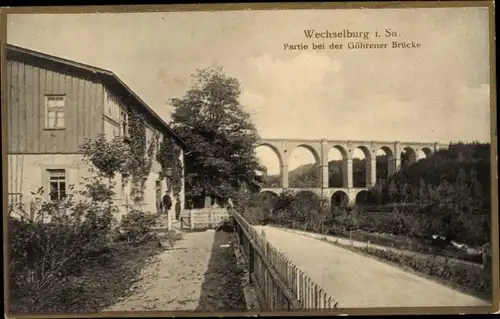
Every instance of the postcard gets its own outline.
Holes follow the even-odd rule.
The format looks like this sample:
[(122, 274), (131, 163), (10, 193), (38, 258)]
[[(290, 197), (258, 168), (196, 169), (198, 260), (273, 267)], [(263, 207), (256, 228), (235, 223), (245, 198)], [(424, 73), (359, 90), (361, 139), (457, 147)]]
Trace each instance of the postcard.
[(4, 173), (4, 218), (6, 315), (10, 317), (34, 316), (111, 317), (211, 315), (281, 315), (467, 313), (492, 313), (499, 310), (498, 209), (493, 2), (409, 2), (307, 3), (7, 8), (2, 8), (2, 104)]

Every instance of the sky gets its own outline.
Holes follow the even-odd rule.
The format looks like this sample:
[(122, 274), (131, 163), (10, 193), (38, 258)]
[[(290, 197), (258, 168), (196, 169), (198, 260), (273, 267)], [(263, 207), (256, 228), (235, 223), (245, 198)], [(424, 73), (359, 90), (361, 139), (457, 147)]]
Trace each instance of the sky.
[[(204, 68), (216, 63), (222, 66), (227, 74), (238, 79), (241, 84), (240, 102), (250, 114), (262, 138), (285, 138), (418, 141), (447, 143), (451, 141), (489, 141), (490, 132), (488, 14), (487, 8), (436, 8), (432, 9), (381, 9), (241, 11), (124, 13), (114, 14), (13, 14), (8, 16), (7, 43), (16, 45), (103, 68), (114, 72), (163, 118), (168, 122), (172, 109), (169, 99), (182, 97), (191, 84), (191, 75), (199, 68)], [(347, 45), (353, 39), (307, 39), (303, 31), (312, 30), (338, 32), (344, 29), (374, 33), (379, 30), (382, 37), (369, 39), (366, 43), (388, 43), (392, 40), (420, 42), (421, 47), (416, 49), (358, 50), (284, 50), (284, 44), (333, 43)], [(271, 151), (259, 148), (258, 154), (271, 173), (278, 171), (277, 160)], [(291, 155), (289, 169), (314, 159), (310, 153), (298, 149)], [(384, 29), (390, 29), (398, 35), (394, 40), (383, 36)]]

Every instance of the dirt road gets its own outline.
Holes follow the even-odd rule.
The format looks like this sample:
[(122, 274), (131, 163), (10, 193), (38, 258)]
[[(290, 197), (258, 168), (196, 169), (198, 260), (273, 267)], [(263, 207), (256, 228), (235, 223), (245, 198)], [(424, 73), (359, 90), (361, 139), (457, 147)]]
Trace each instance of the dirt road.
[(344, 308), (355, 307), (419, 307), (442, 306), (488, 306), (490, 303), (451, 289), (430, 280), (415, 275), (393, 266), (330, 244), (322, 241), (269, 226), (254, 226), (260, 232), (264, 229), (267, 240), (274, 246), (283, 252), (333, 298), (339, 302), (339, 306)]
[(229, 237), (227, 233), (208, 230), (208, 231), (183, 233), (183, 239), (175, 243), (173, 249), (167, 250), (156, 256), (144, 270), (136, 284), (131, 295), (115, 304), (105, 311), (192, 311), (243, 310), (245, 306), (237, 269), (234, 268), (236, 264), (233, 250), (229, 245)]

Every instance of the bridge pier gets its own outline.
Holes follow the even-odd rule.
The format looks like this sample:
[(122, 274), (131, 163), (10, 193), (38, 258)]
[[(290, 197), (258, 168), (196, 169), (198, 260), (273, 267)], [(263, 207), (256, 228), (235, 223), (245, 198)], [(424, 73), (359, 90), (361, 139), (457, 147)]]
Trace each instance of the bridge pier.
[(347, 206), (350, 207), (354, 207), (356, 203), (356, 197), (358, 193), (359, 192), (355, 189), (349, 189), (348, 192), (348, 197)]
[(343, 173), (343, 187), (346, 188), (352, 188), (353, 186), (353, 162), (352, 158), (348, 158), (343, 160), (343, 161), (344, 166), (342, 171)]
[(289, 186), (288, 183), (288, 165), (281, 165), (280, 169), (281, 171), (281, 187), (286, 188), (290, 187)]
[(369, 188), (374, 186), (376, 182), (376, 159), (372, 157), (369, 161), (367, 158), (366, 163), (366, 187), (368, 187)]
[(328, 188), (329, 184), (329, 178), (328, 163), (327, 165), (323, 165), (320, 167), (321, 185), (322, 188)]

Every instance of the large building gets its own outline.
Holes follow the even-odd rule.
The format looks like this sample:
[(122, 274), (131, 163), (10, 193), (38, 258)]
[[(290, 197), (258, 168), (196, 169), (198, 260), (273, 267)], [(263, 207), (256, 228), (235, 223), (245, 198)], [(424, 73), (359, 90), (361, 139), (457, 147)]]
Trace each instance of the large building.
[[(89, 176), (89, 166), (84, 162), (80, 147), (87, 139), (95, 139), (103, 133), (109, 141), (119, 135), (129, 141), (135, 137), (130, 136), (130, 118), (133, 113), (141, 115), (145, 128), (146, 145), (155, 153), (159, 151), (162, 137), (170, 138), (180, 151), (179, 158), (182, 164), (186, 145), (153, 110), (111, 71), (56, 57), (11, 45), (7, 45), (6, 97), (7, 101), (6, 123), (7, 127), (8, 183), (9, 203), (33, 201), (33, 192), (42, 187), (46, 190), (43, 194), (43, 200), (54, 200), (64, 196), (68, 191), (69, 185), (81, 185), (83, 178)], [(177, 196), (179, 200), (178, 207), (184, 209), (184, 168), (182, 168), (182, 190), (174, 196), (173, 189), (166, 178), (160, 179), (162, 167), (154, 154), (149, 176), (138, 187), (132, 184), (130, 176), (118, 174), (115, 180), (115, 200), (122, 214), (132, 207), (139, 206), (141, 210), (156, 213), (158, 198), (170, 190), (175, 208)]]

